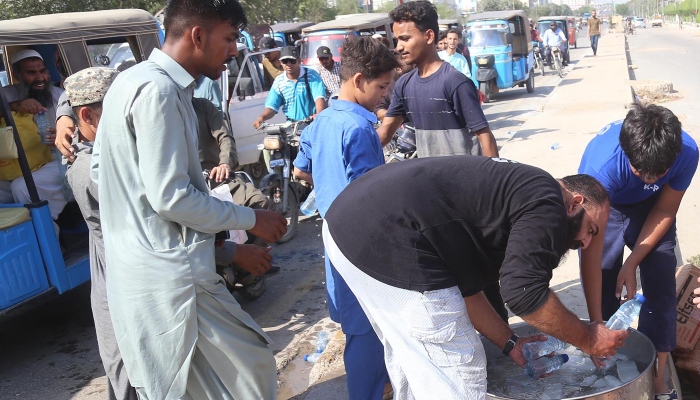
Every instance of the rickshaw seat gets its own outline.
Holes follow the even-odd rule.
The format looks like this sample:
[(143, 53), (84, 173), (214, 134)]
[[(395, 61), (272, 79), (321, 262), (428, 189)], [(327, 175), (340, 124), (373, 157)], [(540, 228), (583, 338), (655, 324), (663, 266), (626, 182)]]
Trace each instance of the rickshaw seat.
[(0, 230), (5, 230), (25, 222), (31, 220), (30, 213), (28, 209), (24, 207), (14, 207), (12, 208), (0, 208)]

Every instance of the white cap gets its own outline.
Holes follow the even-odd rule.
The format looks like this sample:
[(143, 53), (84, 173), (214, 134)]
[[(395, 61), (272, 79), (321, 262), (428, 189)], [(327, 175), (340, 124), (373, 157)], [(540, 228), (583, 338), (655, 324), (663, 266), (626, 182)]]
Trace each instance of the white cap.
[(43, 62), (43, 58), (37, 51), (29, 49), (24, 49), (15, 53), (12, 57), (11, 64), (14, 64), (19, 61), (29, 58), (40, 58)]
[(379, 33), (375, 33), (375, 34), (371, 36), (371, 38), (376, 39), (380, 39), (384, 36)]

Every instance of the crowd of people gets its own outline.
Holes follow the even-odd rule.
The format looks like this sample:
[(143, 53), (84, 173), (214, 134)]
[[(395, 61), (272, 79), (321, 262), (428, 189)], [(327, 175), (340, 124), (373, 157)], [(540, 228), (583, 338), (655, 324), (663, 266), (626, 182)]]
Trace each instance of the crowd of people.
[[(478, 332), (523, 367), (522, 344), (545, 339), (542, 335), (518, 337), (507, 324), (508, 309), (538, 330), (571, 344), (591, 355), (596, 366), (622, 346), (629, 332), (608, 330), (602, 322), (637, 291), (636, 270), (640, 270), (645, 298), (638, 329), (654, 342), (660, 363), (653, 382), (657, 399), (678, 398), (666, 385), (663, 365), (675, 343), (675, 216), (698, 165), (698, 147), (669, 109), (636, 104), (623, 120), (607, 124), (584, 150), (578, 174), (556, 179), (541, 169), (502, 158), (470, 76), (469, 55), (459, 51), (460, 31), (439, 32), (437, 8), (426, 0), (400, 4), (391, 13), (395, 49), (372, 37), (349, 38), (341, 48), (342, 61), (326, 47), (317, 48), (318, 68), (302, 67), (295, 46), (278, 49), (273, 39), (262, 38), (264, 81), (270, 91), (256, 128), (281, 110), (289, 120), (314, 119), (302, 133), (293, 175), (313, 185), (322, 225), (329, 313), (347, 336), (344, 358), (350, 399), (486, 398), (486, 360)], [(166, 42), (145, 61), (121, 70), (93, 67), (65, 78), (65, 91), (52, 84), (41, 55), (32, 49), (15, 53), (11, 62), (19, 84), (4, 88), (22, 135), (39, 194), (48, 201), (54, 219), (69, 200), (49, 146), (33, 140), (32, 116), (45, 111), (56, 125), (50, 138), (70, 163), (66, 178), (90, 231), (91, 300), (99, 348), (113, 399), (275, 399), (277, 386), (275, 362), (266, 333), (238, 304), (215, 271), (217, 263), (232, 261), (256, 277), (274, 270), (269, 246), (285, 233), (286, 219), (269, 209), (269, 200), (251, 185), (231, 179), (237, 165), (235, 142), (217, 104), (214, 82), (237, 53), (236, 39), (248, 21), (238, 0), (168, 0), (165, 14)], [(581, 252), (581, 281), (591, 322), (584, 322), (564, 306), (549, 286), (553, 271), (570, 249)], [(415, 127), (418, 159), (385, 165), (383, 149), (404, 122)], [(22, 179), (0, 163), (0, 202), (29, 202)], [(239, 245), (215, 243), (216, 232), (245, 229), (261, 241)], [(228, 182), (236, 204), (210, 197), (203, 170), (217, 183)], [(541, 38), (547, 44), (562, 40), (556, 23)], [(600, 36), (589, 21), (590, 38)], [(624, 259), (625, 245), (633, 251)]]

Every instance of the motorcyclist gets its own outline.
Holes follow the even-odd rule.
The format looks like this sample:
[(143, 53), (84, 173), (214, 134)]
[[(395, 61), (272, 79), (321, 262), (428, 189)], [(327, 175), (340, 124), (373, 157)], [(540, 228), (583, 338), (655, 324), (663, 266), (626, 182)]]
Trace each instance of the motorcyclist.
[(536, 42), (542, 43), (542, 39), (538, 31), (535, 27), (533, 22), (530, 22), (531, 41)]
[(543, 36), (543, 43), (545, 47), (546, 61), (552, 70), (554, 67), (552, 63), (551, 47), (555, 46), (559, 48), (561, 52), (563, 66), (567, 66), (567, 40), (562, 30), (558, 26), (556, 22), (552, 21), (550, 24), (550, 29), (545, 32)]

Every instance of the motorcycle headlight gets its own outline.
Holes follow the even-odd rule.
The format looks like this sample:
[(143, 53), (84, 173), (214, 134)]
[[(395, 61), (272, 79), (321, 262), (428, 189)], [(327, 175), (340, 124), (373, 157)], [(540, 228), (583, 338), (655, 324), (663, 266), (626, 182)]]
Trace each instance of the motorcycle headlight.
[(484, 58), (485, 59), (478, 59), (478, 64), (481, 65), (486, 65), (488, 64), (488, 60)]
[(263, 140), (263, 144), (265, 149), (270, 150), (277, 150), (281, 149), (282, 145), (281, 140), (279, 136), (267, 135)]

